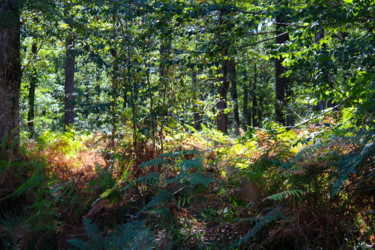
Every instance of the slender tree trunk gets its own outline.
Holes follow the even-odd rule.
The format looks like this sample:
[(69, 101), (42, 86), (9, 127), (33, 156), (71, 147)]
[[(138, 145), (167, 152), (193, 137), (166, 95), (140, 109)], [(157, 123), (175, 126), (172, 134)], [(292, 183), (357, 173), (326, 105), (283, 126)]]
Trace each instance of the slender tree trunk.
[(21, 76), (20, 43), (20, 26), (19, 7), (20, 1), (12, 0), (4, 0), (0, 2), (0, 83), (0, 141), (6, 135), (16, 139), (18, 145), (19, 133), (19, 129), (14, 130), (19, 124), (20, 119), (19, 116), (19, 106), (20, 90)]
[[(112, 60), (113, 66), (112, 76), (111, 83), (112, 81), (111, 92), (110, 110), (111, 118), (112, 131), (111, 134), (111, 147), (115, 147), (115, 140), (117, 128), (117, 103), (118, 87), (119, 67), (119, 63), (118, 52), (116, 47), (114, 47), (111, 51)], [(117, 19), (116, 14), (113, 14), (112, 19), (113, 29), (112, 38), (115, 42), (117, 39), (117, 35), (116, 31)]]
[(257, 84), (257, 65), (255, 62), (254, 67), (254, 79), (252, 93), (252, 123), (253, 127), (255, 127), (259, 126), (258, 118), (258, 108), (259, 110), (257, 99), (257, 94), (256, 90)]
[[(275, 104), (275, 114), (276, 122), (285, 125), (286, 123), (285, 117), (286, 97), (286, 91), (288, 84), (288, 78), (281, 76), (286, 72), (286, 68), (282, 64), (285, 59), (280, 56), (280, 58), (276, 59), (275, 66), (275, 93), (276, 97)], [(282, 16), (276, 16), (276, 36), (277, 34), (276, 43), (279, 44), (283, 44), (290, 39), (288, 34), (280, 35), (286, 32), (282, 28), (285, 24), (281, 24), (283, 21)]]
[(233, 58), (230, 63), (230, 72), (231, 92), (231, 96), (234, 103), (234, 108), (233, 112), (234, 116), (234, 122), (233, 124), (236, 136), (237, 135), (239, 135), (239, 131), (240, 123), (239, 115), (238, 96), (237, 91), (236, 72), (236, 64)]
[(96, 122), (96, 129), (99, 129), (101, 126), (101, 116), (100, 99), (101, 90), (100, 87), (101, 76), (100, 74), (99, 67), (97, 67), (96, 70), (96, 75), (95, 92), (95, 97), (94, 102), (97, 104), (94, 104), (98, 107), (94, 110), (97, 112), (96, 117), (97, 117)]
[(165, 119), (167, 115), (168, 117), (168, 110), (166, 106), (166, 98), (168, 87), (168, 81), (167, 76), (168, 68), (168, 63), (167, 61), (169, 57), (169, 51), (171, 48), (171, 38), (167, 38), (162, 41), (162, 43), (160, 47), (160, 59), (159, 72), (160, 82), (162, 86), (162, 91), (160, 95), (162, 102), (162, 114), (160, 114), (161, 118), (162, 118), (161, 123), (159, 134), (159, 136), (161, 147), (161, 151), (163, 154), (164, 149), (164, 145), (163, 134)]
[(75, 117), (74, 110), (74, 80), (75, 68), (74, 63), (75, 65), (74, 46), (74, 39), (72, 38), (67, 38), (66, 41), (66, 50), (65, 73), (65, 121), (64, 123), (65, 127), (74, 125), (74, 115)]
[(262, 111), (263, 105), (263, 98), (260, 94), (259, 96), (259, 100), (257, 114), (258, 112), (258, 126), (261, 127), (263, 126), (261, 126), (262, 122), (263, 110)]
[(289, 83), (286, 87), (286, 106), (290, 107), (289, 108), (289, 110), (286, 110), (286, 118), (285, 125), (288, 126), (294, 126), (295, 122), (295, 120), (294, 115), (292, 110), (290, 110), (291, 106), (290, 104), (292, 103), (293, 99), (293, 92), (290, 84)]
[(228, 74), (229, 62), (227, 58), (228, 50), (226, 49), (222, 57), (222, 66), (221, 70), (223, 75), (222, 79), (222, 83), (218, 88), (219, 100), (217, 104), (217, 109), (219, 113), (217, 117), (217, 130), (218, 130), (224, 133), (227, 133), (227, 114), (225, 114), (225, 110), (227, 107), (227, 95), (230, 84), (230, 82), (228, 78)]
[(153, 144), (153, 148), (155, 148), (155, 130), (156, 132), (155, 123), (154, 104), (154, 100), (152, 91), (151, 90), (150, 73), (150, 69), (151, 67), (148, 58), (147, 68), (146, 73), (147, 87), (149, 91), (150, 105), (150, 114), (151, 127)]
[(202, 116), (196, 102), (198, 101), (198, 89), (197, 74), (195, 70), (194, 69), (192, 75), (193, 93), (194, 97), (193, 100), (194, 104), (193, 105), (193, 110), (194, 124), (194, 128), (197, 130), (201, 130)]
[[(320, 43), (320, 40), (324, 38), (324, 29), (322, 28), (315, 32), (315, 41), (316, 43)], [(317, 105), (316, 108), (318, 111), (321, 111), (325, 109), (326, 107), (326, 105), (325, 100), (320, 100)], [(324, 73), (324, 77), (328, 79), (328, 73), (327, 75), (325, 71)], [(323, 46), (322, 46), (324, 50), (326, 49), (326, 45), (324, 43)], [(321, 66), (321, 63), (320, 64)]]
[(88, 76), (88, 66), (87, 68), (86, 66), (85, 71), (84, 79), (86, 79), (87, 85), (86, 84), (84, 92), (85, 104), (83, 106), (84, 108), (83, 113), (86, 120), (87, 120), (90, 112), (89, 108), (93, 106), (92, 105), (90, 102), (90, 87), (91, 77)]
[[(28, 127), (30, 134), (30, 138), (34, 138), (34, 120), (35, 114), (34, 116), (35, 104), (35, 95), (37, 80), (37, 76), (36, 67), (32, 67), (32, 71), (30, 79), (29, 98), (29, 102), (28, 119), (27, 117), (28, 123)], [(32, 53), (35, 58), (37, 55), (37, 44), (33, 42), (32, 49)]]
[[(130, 45), (128, 44), (127, 68), (127, 72), (128, 82), (131, 87), (131, 101), (132, 113), (133, 133), (133, 146), (135, 151), (137, 144), (137, 136), (136, 129), (137, 131), (136, 120), (136, 116), (137, 110), (136, 112), (137, 103), (136, 105), (137, 97), (137, 92), (135, 78), (133, 75), (133, 82), (132, 79), (132, 75), (131, 58), (132, 58)], [(126, 31), (128, 35), (128, 23), (126, 23)]]
[(112, 98), (110, 103), (111, 117), (112, 132), (111, 141), (113, 147), (115, 142), (115, 137), (117, 129), (117, 96), (118, 86), (117, 88), (118, 80), (119, 65), (118, 61), (117, 52), (115, 48), (113, 51), (112, 49), (113, 65), (112, 83), (111, 92)]
[(243, 127), (245, 131), (247, 130), (247, 126), (250, 126), (250, 119), (248, 107), (248, 94), (249, 96), (248, 83), (247, 73), (248, 72), (244, 71), (244, 89), (243, 106), (243, 111), (244, 123)]

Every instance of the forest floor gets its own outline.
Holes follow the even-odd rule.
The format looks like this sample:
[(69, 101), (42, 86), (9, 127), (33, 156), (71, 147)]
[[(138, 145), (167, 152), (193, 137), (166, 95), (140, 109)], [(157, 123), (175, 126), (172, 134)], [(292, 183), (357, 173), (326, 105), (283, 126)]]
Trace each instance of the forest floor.
[(231, 137), (204, 127), (201, 132), (182, 129), (178, 132), (165, 132), (161, 138), (138, 138), (135, 146), (133, 134), (117, 135), (115, 139), (99, 133), (84, 135), (72, 130), (62, 134), (47, 132), (34, 140), (25, 141), (17, 153), (3, 150), (0, 157), (0, 249), (141, 249), (154, 248), (161, 249), (194, 248), (215, 249), (219, 248), (232, 249), (254, 248), (303, 249), (314, 248), (335, 249), (375, 247), (374, 170), (374, 145), (372, 132), (334, 126), (335, 121), (328, 117), (320, 123), (296, 130), (286, 130), (278, 126), (245, 132), (237, 137)]

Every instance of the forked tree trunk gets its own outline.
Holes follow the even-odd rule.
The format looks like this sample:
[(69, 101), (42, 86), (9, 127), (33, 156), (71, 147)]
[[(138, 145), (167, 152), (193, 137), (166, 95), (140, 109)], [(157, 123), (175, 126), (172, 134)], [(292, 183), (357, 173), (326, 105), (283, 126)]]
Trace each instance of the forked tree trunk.
[(18, 140), (19, 136), (19, 129), (15, 129), (19, 124), (19, 106), (20, 90), (21, 76), (20, 45), (20, 27), (19, 8), (20, 1), (12, 0), (4, 0), (0, 2), (0, 141), (6, 135)]

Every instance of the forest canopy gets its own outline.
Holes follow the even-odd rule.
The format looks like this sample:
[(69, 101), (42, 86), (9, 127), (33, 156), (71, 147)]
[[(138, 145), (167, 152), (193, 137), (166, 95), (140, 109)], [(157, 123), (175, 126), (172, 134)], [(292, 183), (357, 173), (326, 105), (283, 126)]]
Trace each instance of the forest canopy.
[(0, 7), (0, 249), (130, 249), (161, 248), (245, 249), (278, 248), (284, 249), (347, 248), (363, 249), (375, 247), (374, 217), (375, 155), (375, 0), (286, 1), (282, 0), (102, 0), (66, 0), (56, 1), (2, 0)]

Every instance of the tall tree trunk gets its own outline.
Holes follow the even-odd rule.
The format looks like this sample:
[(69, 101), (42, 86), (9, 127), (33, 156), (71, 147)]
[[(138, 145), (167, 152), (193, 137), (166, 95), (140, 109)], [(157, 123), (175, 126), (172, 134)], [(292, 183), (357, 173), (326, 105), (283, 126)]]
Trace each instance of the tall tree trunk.
[(117, 52), (116, 48), (114, 48), (111, 53), (113, 58), (113, 67), (112, 80), (111, 93), (112, 97), (110, 105), (111, 117), (112, 132), (111, 139), (111, 145), (113, 148), (115, 141), (115, 137), (117, 129), (117, 97), (118, 85), (117, 87), (118, 81), (119, 64), (118, 59)]
[[(320, 40), (324, 38), (324, 29), (322, 28), (315, 32), (315, 43), (320, 43)], [(316, 107), (317, 110), (320, 111), (324, 110), (326, 107), (326, 105), (325, 100), (319, 100), (319, 101)], [(328, 73), (327, 75), (325, 71), (324, 74), (324, 79), (325, 77), (328, 81)], [(323, 44), (322, 48), (325, 50), (326, 48), (326, 44)], [(321, 64), (322, 63), (319, 63), (319, 67)]]
[(101, 126), (101, 121), (100, 116), (101, 118), (100, 97), (101, 92), (100, 85), (101, 77), (100, 73), (100, 69), (97, 65), (96, 71), (96, 75), (95, 90), (95, 105), (98, 107), (95, 109), (96, 115), (96, 129), (99, 129)]
[(234, 103), (234, 108), (233, 112), (234, 116), (234, 124), (233, 124), (236, 136), (237, 135), (239, 135), (239, 131), (240, 123), (239, 115), (238, 96), (237, 92), (236, 73), (236, 64), (233, 58), (230, 62), (230, 72), (231, 92), (231, 96)]
[(257, 114), (258, 112), (258, 126), (261, 127), (262, 127), (262, 118), (263, 114), (262, 111), (263, 113), (262, 107), (263, 109), (263, 98), (260, 94), (259, 99), (258, 108), (257, 112), (258, 110)]
[(198, 89), (197, 74), (195, 70), (194, 69), (192, 75), (193, 93), (194, 97), (193, 100), (194, 104), (193, 105), (193, 110), (194, 124), (194, 128), (197, 130), (201, 130), (202, 116), (199, 109), (197, 104), (198, 98)]
[(259, 126), (258, 108), (259, 110), (257, 99), (257, 94), (256, 90), (257, 84), (257, 65), (255, 62), (254, 67), (254, 79), (252, 93), (252, 123), (253, 127), (255, 127)]
[(74, 110), (74, 80), (75, 68), (74, 63), (75, 65), (74, 46), (74, 39), (70, 37), (66, 39), (66, 50), (65, 73), (65, 116), (64, 127), (74, 125), (74, 115), (75, 117)]
[(90, 93), (91, 77), (88, 76), (88, 67), (86, 67), (85, 70), (85, 79), (87, 79), (87, 85), (85, 86), (85, 90), (84, 94), (85, 100), (84, 110), (83, 112), (86, 120), (87, 120), (90, 112), (90, 110), (92, 106), (90, 98)]
[(286, 116), (285, 125), (288, 126), (294, 126), (295, 122), (295, 118), (292, 110), (291, 109), (291, 105), (293, 98), (293, 93), (292, 88), (290, 84), (289, 83), (286, 87), (286, 107), (288, 107), (288, 110), (286, 110)]
[(19, 129), (14, 130), (19, 124), (20, 119), (19, 116), (19, 106), (20, 90), (21, 76), (20, 43), (20, 16), (19, 18), (20, 1), (12, 0), (4, 0), (0, 2), (0, 141), (6, 135), (10, 136), (18, 141), (19, 135)]
[(167, 38), (162, 41), (160, 48), (160, 59), (159, 72), (160, 82), (162, 86), (162, 91), (159, 96), (161, 97), (162, 103), (162, 114), (160, 114), (161, 118), (162, 118), (161, 123), (159, 134), (159, 136), (161, 147), (161, 151), (163, 154), (164, 148), (164, 143), (163, 134), (165, 119), (169, 112), (166, 106), (166, 101), (168, 86), (168, 77), (167, 75), (169, 66), (167, 61), (169, 57), (169, 51), (171, 48), (171, 38)]
[[(285, 59), (280, 56), (280, 58), (276, 59), (275, 66), (275, 93), (276, 97), (275, 104), (275, 116), (277, 122), (281, 124), (286, 125), (285, 113), (286, 101), (286, 91), (288, 84), (288, 78), (281, 76), (286, 72), (286, 68), (282, 64)], [(282, 16), (276, 16), (276, 44), (283, 44), (290, 39), (288, 34), (282, 34), (285, 32), (282, 27), (284, 27)]]
[(222, 79), (222, 83), (218, 86), (219, 101), (217, 103), (217, 109), (219, 113), (217, 117), (217, 130), (218, 130), (224, 133), (227, 133), (227, 114), (225, 114), (225, 110), (227, 107), (227, 94), (230, 84), (230, 82), (228, 78), (228, 74), (229, 62), (227, 58), (228, 50), (226, 49), (223, 54), (222, 59), (222, 66), (221, 70), (223, 75)]
[(248, 81), (247, 73), (244, 69), (243, 75), (244, 73), (244, 89), (243, 106), (243, 111), (244, 123), (243, 127), (245, 131), (247, 130), (247, 126), (250, 126), (250, 117), (248, 107), (248, 94), (249, 96)]
[[(32, 67), (32, 70), (30, 79), (29, 98), (29, 107), (27, 121), (28, 119), (28, 127), (30, 134), (30, 138), (34, 138), (34, 120), (33, 122), (35, 115), (34, 116), (35, 104), (35, 93), (36, 89), (37, 77), (36, 67)], [(37, 57), (37, 46), (36, 42), (32, 44), (32, 51), (33, 57)]]

